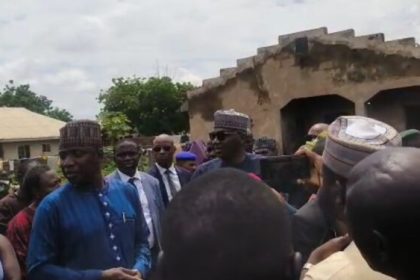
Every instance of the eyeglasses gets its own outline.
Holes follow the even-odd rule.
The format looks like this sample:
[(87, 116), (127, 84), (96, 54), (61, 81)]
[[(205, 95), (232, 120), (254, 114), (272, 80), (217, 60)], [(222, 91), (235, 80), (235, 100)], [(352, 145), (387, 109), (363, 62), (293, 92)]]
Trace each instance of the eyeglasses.
[(308, 142), (312, 141), (316, 138), (318, 137), (315, 135), (307, 135), (305, 138), (306, 141)]
[(173, 148), (170, 146), (156, 146), (151, 149), (155, 152), (161, 152), (162, 150), (166, 152), (168, 152)]
[(209, 137), (212, 141), (216, 139), (221, 142), (225, 140), (228, 137), (232, 135), (235, 135), (235, 133), (223, 131), (219, 131), (217, 132), (213, 132), (209, 133)]

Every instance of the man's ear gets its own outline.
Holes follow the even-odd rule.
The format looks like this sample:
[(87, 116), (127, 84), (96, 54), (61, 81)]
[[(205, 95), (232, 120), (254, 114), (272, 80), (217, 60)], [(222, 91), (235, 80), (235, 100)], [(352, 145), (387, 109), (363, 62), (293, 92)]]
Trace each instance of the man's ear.
[(376, 254), (376, 261), (380, 262), (385, 265), (390, 262), (389, 261), (389, 252), (390, 248), (389, 247), (389, 243), (386, 237), (378, 230), (372, 230), (373, 243), (372, 246), (374, 246), (375, 250), (374, 251)]
[(162, 265), (164, 258), (164, 253), (162, 249), (158, 254), (157, 259), (157, 267), (160, 267)]
[(287, 267), (287, 270), (285, 274), (285, 278), (286, 280), (290, 280), (299, 279), (303, 265), (303, 261), (301, 253), (297, 252), (295, 252), (290, 256), (289, 263)]
[(378, 230), (373, 229), (365, 233), (366, 235), (362, 244), (359, 244), (363, 250), (361, 250), (365, 259), (368, 263), (371, 268), (377, 271), (385, 272), (391, 269), (390, 258), (390, 248), (388, 240), (384, 234)]
[(294, 272), (293, 275), (293, 279), (298, 279), (298, 278), (300, 275), (303, 265), (303, 260), (302, 256), (300, 252), (295, 252), (293, 258), (293, 262), (292, 267)]

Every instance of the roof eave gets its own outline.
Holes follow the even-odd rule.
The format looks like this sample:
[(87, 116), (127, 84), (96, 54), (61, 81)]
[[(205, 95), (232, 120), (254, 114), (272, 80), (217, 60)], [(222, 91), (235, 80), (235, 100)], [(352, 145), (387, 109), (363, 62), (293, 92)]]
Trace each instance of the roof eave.
[(59, 137), (57, 136), (52, 136), (50, 137), (29, 138), (20, 138), (4, 139), (0, 139), (0, 143), (5, 143), (22, 142), (35, 142), (53, 140), (59, 140)]

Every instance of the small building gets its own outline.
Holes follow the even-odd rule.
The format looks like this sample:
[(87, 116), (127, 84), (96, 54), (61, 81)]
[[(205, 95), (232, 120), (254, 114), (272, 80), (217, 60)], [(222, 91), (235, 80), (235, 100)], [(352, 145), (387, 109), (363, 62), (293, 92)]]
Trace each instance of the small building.
[(20, 108), (0, 107), (0, 159), (4, 161), (26, 158), (32, 158), (44, 156), (58, 156), (59, 130), (66, 124), (61, 121), (30, 111), (24, 108)]
[(420, 49), (413, 38), (386, 41), (383, 33), (355, 37), (354, 29), (329, 33), (326, 27), (280, 36), (276, 45), (259, 48), (256, 55), (238, 60), (236, 67), (221, 69), (219, 77), (204, 80), (202, 86), (188, 93), (188, 108), (190, 120), (191, 138), (207, 139), (213, 120), (213, 113), (219, 109), (233, 109), (247, 114), (253, 119), (253, 133), (256, 138), (265, 136), (276, 139), (279, 149), (285, 153), (292, 153), (303, 143), (306, 132), (313, 123), (320, 122), (331, 123), (337, 116), (355, 114), (369, 116), (388, 123), (399, 130), (410, 128), (420, 129)]

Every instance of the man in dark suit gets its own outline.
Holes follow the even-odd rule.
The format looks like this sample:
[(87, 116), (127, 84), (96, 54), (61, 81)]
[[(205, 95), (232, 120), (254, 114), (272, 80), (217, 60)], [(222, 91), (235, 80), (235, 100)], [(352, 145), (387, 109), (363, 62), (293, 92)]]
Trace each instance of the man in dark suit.
[(126, 183), (129, 183), (137, 189), (145, 220), (149, 230), (149, 235), (148, 240), (152, 255), (152, 266), (156, 265), (156, 261), (161, 248), (160, 238), (161, 234), (161, 220), (164, 210), (164, 206), (161, 195), (158, 180), (146, 173), (138, 171), (138, 165), (141, 154), (141, 147), (132, 139), (122, 139), (116, 146), (114, 150), (114, 160), (118, 169), (108, 176), (108, 178), (122, 181)]
[(157, 179), (159, 182), (161, 194), (165, 207), (167, 206), (177, 192), (190, 181), (192, 173), (178, 168), (174, 166), (174, 154), (176, 150), (173, 140), (169, 135), (163, 134), (156, 137), (153, 142), (153, 155), (156, 162), (149, 171), (148, 173)]

